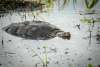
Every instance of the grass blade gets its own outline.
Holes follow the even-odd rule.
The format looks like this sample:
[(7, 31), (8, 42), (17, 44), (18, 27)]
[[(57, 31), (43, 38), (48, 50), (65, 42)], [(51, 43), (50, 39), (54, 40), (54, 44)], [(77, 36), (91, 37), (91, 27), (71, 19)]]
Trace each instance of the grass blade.
[(65, 6), (69, 4), (70, 0), (63, 0), (63, 4), (62, 6), (64, 9)]
[(91, 9), (97, 4), (99, 0), (85, 0), (86, 7), (89, 9)]

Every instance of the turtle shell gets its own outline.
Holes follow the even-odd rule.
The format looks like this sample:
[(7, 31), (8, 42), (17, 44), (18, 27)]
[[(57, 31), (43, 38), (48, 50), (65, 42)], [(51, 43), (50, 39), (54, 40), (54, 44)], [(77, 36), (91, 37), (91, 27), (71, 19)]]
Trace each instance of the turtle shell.
[(40, 40), (46, 40), (51, 39), (55, 37), (56, 37), (56, 33), (61, 31), (61, 30), (57, 28), (57, 27), (53, 25), (48, 23), (49, 22), (39, 21), (24, 21), (26, 22), (17, 23), (13, 23), (3, 28), (3, 30), (12, 35), (20, 37), (27, 39)]

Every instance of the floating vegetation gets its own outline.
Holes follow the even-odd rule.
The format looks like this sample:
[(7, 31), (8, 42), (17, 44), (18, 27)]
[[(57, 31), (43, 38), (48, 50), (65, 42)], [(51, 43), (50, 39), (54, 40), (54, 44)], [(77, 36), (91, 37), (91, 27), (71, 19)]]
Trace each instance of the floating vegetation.
[(96, 13), (96, 11), (94, 10), (90, 10), (92, 11), (79, 11), (79, 14), (82, 15), (89, 15), (100, 14), (100, 13)]
[(80, 19), (81, 22), (90, 24), (99, 23), (100, 23), (100, 19), (99, 18), (93, 19), (95, 18), (84, 18)]
[(90, 24), (94, 24), (96, 21), (92, 18), (93, 19), (89, 18), (84, 18), (79, 20), (83, 23)]
[(86, 67), (93, 67), (93, 64), (88, 64), (88, 66)]

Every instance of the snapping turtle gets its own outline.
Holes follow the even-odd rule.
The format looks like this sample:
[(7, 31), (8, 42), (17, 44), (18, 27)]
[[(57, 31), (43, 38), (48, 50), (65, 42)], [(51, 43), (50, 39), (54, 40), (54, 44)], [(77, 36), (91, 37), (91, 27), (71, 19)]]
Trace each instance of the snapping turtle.
[(33, 20), (35, 21), (27, 21), (20, 23), (13, 23), (3, 28), (3, 30), (10, 34), (20, 37), (27, 39), (40, 40), (46, 40), (51, 39), (55, 37), (59, 37), (63, 39), (68, 39), (69, 41), (71, 36), (70, 32), (65, 32), (53, 25), (47, 22), (41, 21), (37, 21)]

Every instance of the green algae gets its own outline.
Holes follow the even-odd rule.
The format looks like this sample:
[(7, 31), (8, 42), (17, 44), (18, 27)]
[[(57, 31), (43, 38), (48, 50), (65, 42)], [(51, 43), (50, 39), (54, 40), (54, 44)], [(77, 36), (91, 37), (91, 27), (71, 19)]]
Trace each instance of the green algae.
[(93, 67), (93, 64), (88, 64), (88, 66), (86, 67)]

